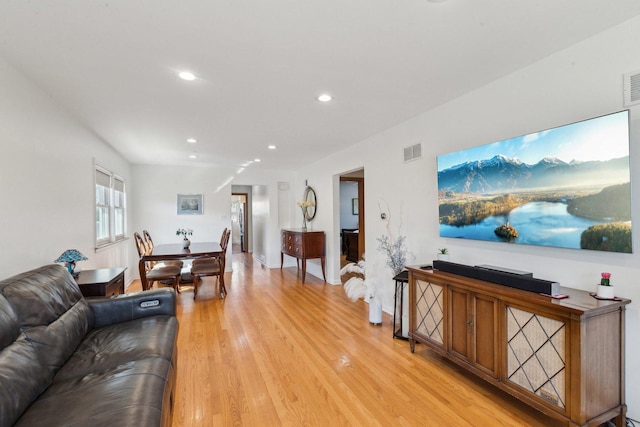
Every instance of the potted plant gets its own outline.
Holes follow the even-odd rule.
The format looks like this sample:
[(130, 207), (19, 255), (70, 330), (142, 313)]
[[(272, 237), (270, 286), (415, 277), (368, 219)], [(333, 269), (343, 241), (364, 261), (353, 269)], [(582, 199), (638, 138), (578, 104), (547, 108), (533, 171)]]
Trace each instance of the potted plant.
[(601, 272), (601, 279), (600, 283), (597, 288), (597, 297), (605, 299), (614, 299), (614, 287), (610, 283), (611, 273), (607, 272)]
[(438, 260), (447, 261), (449, 260), (449, 253), (447, 248), (439, 248), (437, 254)]
[(193, 229), (188, 229), (180, 228), (176, 230), (176, 235), (180, 235), (183, 236), (183, 248), (186, 249), (190, 246), (190, 241), (187, 237), (187, 236), (191, 236), (193, 233)]
[[(340, 272), (341, 275), (348, 273), (356, 273), (358, 276), (350, 278), (344, 285), (347, 296), (354, 301), (361, 297), (366, 299), (369, 304), (369, 320), (372, 325), (378, 325), (382, 323), (382, 300), (384, 293), (384, 288), (380, 284), (386, 282), (383, 280), (379, 281), (375, 278), (369, 278), (365, 279), (365, 270), (364, 253), (363, 258), (356, 264), (352, 263), (345, 266)], [(387, 234), (382, 236), (377, 239), (379, 244), (378, 250), (386, 255), (386, 265), (392, 272), (394, 277), (404, 270), (407, 258), (410, 254), (405, 246), (406, 236), (394, 237), (391, 231), (390, 222), (390, 215), (385, 215)]]

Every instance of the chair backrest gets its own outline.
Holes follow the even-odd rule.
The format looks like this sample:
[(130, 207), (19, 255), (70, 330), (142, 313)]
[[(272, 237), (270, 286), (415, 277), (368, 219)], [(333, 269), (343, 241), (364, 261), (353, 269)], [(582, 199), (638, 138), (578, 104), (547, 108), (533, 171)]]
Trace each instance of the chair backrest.
[(222, 236), (220, 245), (225, 253), (226, 253), (227, 248), (231, 233), (231, 230), (225, 228), (225, 229)]
[(154, 244), (149, 232), (145, 229), (146, 230), (143, 230), (144, 241), (145, 241), (147, 249), (148, 252), (152, 252), (154, 247)]
[(134, 232), (134, 238), (139, 257), (141, 257), (147, 253), (147, 248), (145, 243), (142, 237), (138, 232)]
[(221, 274), (224, 274), (224, 272), (226, 264), (226, 258), (228, 243), (230, 238), (231, 232), (231, 230), (225, 229), (221, 243), (222, 252), (222, 256), (220, 257), (221, 269)]
[(219, 242), (221, 247), (222, 246), (228, 229), (225, 227), (222, 233), (221, 232), (220, 242)]

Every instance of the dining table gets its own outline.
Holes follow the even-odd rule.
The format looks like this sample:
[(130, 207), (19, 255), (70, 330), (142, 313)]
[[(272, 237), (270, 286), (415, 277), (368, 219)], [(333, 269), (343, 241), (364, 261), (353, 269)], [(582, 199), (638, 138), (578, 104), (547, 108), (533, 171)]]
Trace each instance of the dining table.
[[(157, 245), (149, 252), (140, 257), (139, 266), (140, 277), (143, 290), (148, 290), (148, 283), (146, 277), (146, 263), (151, 261), (162, 262), (160, 261), (218, 257), (224, 255), (222, 248), (218, 242), (192, 242), (188, 248), (184, 248), (182, 243), (172, 244), (161, 244)], [(220, 274), (221, 287), (224, 289), (224, 275)]]

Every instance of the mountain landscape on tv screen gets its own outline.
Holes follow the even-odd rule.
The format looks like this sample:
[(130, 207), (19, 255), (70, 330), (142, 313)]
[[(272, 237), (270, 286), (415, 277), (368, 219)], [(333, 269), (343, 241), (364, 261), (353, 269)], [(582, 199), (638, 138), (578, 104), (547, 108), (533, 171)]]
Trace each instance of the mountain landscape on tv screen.
[(629, 156), (603, 161), (572, 162), (568, 163), (553, 157), (545, 157), (537, 163), (532, 165), (525, 164), (516, 158), (512, 159), (502, 155), (497, 155), (490, 159), (463, 163), (438, 172), (438, 190), (459, 193), (479, 193), (483, 194), (500, 193), (505, 191), (543, 189), (552, 187), (556, 189), (564, 187), (582, 187), (588, 185), (601, 185), (625, 182), (629, 180)]
[(438, 172), (438, 187), (440, 230), (441, 236), (571, 248), (631, 253), (631, 216), (629, 170), (629, 156), (602, 161), (565, 162), (554, 157), (546, 157), (534, 164), (527, 164), (515, 158), (509, 158), (503, 155), (496, 155), (492, 158), (462, 163)]

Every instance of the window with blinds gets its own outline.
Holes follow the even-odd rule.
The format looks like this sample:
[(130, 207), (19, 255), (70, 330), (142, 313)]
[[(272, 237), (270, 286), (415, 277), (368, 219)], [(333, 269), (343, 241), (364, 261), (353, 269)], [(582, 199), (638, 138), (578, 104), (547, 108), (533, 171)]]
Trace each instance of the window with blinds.
[(126, 232), (126, 200), (125, 181), (121, 178), (109, 171), (96, 165), (95, 177), (96, 195), (96, 248), (104, 246), (125, 238)]

